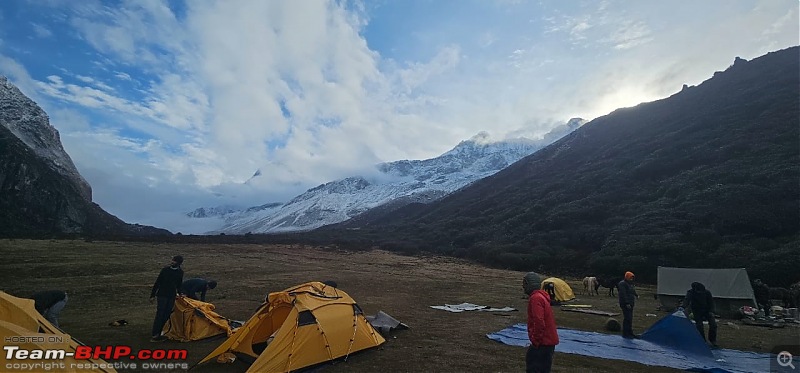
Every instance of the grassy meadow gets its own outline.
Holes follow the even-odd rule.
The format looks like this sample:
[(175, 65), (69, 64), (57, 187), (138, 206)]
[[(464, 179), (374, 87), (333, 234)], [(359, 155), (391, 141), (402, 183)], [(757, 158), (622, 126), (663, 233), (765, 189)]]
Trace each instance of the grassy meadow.
[[(153, 348), (187, 348), (189, 365), (194, 364), (222, 342), (222, 338), (186, 343), (174, 342), (150, 343), (149, 336), (156, 306), (148, 302), (150, 289), (159, 271), (173, 255), (183, 254), (185, 278), (202, 277), (218, 279), (219, 286), (208, 293), (207, 298), (221, 315), (238, 320), (248, 319), (267, 293), (308, 281), (334, 280), (370, 315), (382, 310), (410, 326), (409, 330), (394, 331), (382, 347), (351, 355), (348, 360), (322, 366), (318, 370), (331, 372), (524, 372), (524, 348), (504, 345), (489, 339), (484, 335), (524, 321), (526, 301), (521, 286), (523, 272), (487, 268), (457, 259), (427, 256), (403, 256), (381, 251), (347, 252), (329, 248), (294, 245), (275, 245), (173, 244), (52, 240), (0, 240), (0, 290), (25, 298), (37, 290), (62, 289), (69, 293), (69, 301), (60, 318), (61, 328), (87, 345), (131, 345), (134, 349)], [(800, 338), (800, 328), (769, 329), (721, 320), (718, 343), (726, 348), (766, 352), (774, 345), (796, 343)], [(627, 362), (556, 353), (553, 372), (665, 372), (673, 370)], [(639, 334), (662, 316), (653, 297), (654, 287), (642, 284), (633, 327)], [(602, 332), (606, 317), (555, 310), (558, 326)], [(453, 313), (432, 309), (431, 305), (457, 304), (463, 302), (500, 307), (511, 306), (520, 311), (502, 313), (474, 312)], [(582, 303), (594, 305), (595, 309), (617, 312), (616, 299), (603, 294), (591, 297), (582, 294), (580, 279), (566, 278)], [(197, 372), (244, 372), (248, 366), (238, 361), (226, 366), (214, 362), (192, 369)], [(130, 325), (111, 328), (109, 322), (124, 318)]]

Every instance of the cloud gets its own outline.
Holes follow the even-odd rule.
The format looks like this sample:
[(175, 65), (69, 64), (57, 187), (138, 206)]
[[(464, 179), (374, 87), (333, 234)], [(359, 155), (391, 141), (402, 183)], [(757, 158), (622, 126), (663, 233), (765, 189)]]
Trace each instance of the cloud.
[(90, 132), (92, 125), (92, 121), (86, 116), (79, 111), (74, 109), (66, 109), (63, 108), (59, 109), (54, 109), (49, 111), (48, 113), (52, 125), (58, 125), (58, 127), (62, 133), (85, 133)]
[(119, 79), (128, 81), (132, 81), (132, 77), (128, 74), (123, 72), (115, 72), (114, 75), (116, 77)]
[(53, 36), (53, 33), (47, 28), (37, 23), (31, 23), (31, 26), (35, 35), (39, 38), (49, 38)]
[(39, 93), (37, 88), (38, 82), (32, 78), (25, 67), (15, 60), (0, 53), (0, 72), (6, 76), (26, 95), (37, 102), (42, 102), (44, 98)]
[(48, 82), (38, 82), (39, 89), (44, 93), (52, 97), (77, 104), (84, 107), (99, 109), (109, 109), (123, 113), (150, 117), (155, 118), (152, 108), (139, 104), (114, 95), (110, 93), (87, 86), (83, 86), (76, 84), (65, 83), (60, 76), (51, 75), (47, 77)]
[(421, 86), (429, 80), (432, 76), (439, 75), (453, 68), (459, 63), (460, 57), (460, 48), (456, 45), (451, 45), (443, 48), (429, 61), (425, 63), (415, 63), (410, 66), (397, 70), (397, 76), (398, 84), (406, 94), (410, 93)]
[(610, 41), (615, 49), (629, 49), (652, 41), (651, 33), (646, 24), (641, 21), (636, 22), (625, 22), (610, 36)]

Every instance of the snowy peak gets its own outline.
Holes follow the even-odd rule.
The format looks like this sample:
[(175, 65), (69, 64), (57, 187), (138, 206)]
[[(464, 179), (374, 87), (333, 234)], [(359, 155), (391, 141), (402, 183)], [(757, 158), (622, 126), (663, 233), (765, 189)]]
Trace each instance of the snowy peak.
[(240, 211), (241, 209), (231, 206), (218, 206), (216, 207), (204, 207), (198, 208), (186, 214), (188, 217), (199, 218), (204, 218), (218, 216), (224, 216), (224, 215)]
[(371, 185), (367, 180), (359, 176), (351, 177), (323, 184), (308, 190), (304, 193), (291, 200), (287, 205), (302, 201), (308, 198), (308, 196), (319, 193), (334, 194), (353, 194), (363, 190)]
[(478, 144), (487, 144), (492, 142), (491, 136), (488, 132), (484, 131), (482, 131), (477, 134), (468, 140), (467, 142), (472, 142)]
[(49, 118), (42, 108), (32, 100), (26, 96), (4, 76), (0, 76), (0, 124), (8, 129), (39, 156), (46, 160), (53, 169), (67, 178), (76, 185), (85, 199), (91, 202), (91, 187), (80, 174), (69, 156), (63, 149), (58, 131), (49, 122)]
[(403, 160), (376, 165), (379, 176), (372, 178), (354, 176), (326, 183), (310, 189), (279, 207), (249, 212), (226, 213), (221, 215), (225, 221), (225, 225), (217, 231), (209, 232), (239, 234), (250, 233), (272, 233), (309, 230), (344, 221), (373, 209), (394, 209), (409, 203), (428, 203), (436, 200), (475, 181), (489, 176), (544, 147), (582, 125), (585, 121), (581, 119), (574, 119), (555, 128), (541, 139), (514, 138), (495, 142), (487, 132), (481, 132), (438, 157), (424, 160)]

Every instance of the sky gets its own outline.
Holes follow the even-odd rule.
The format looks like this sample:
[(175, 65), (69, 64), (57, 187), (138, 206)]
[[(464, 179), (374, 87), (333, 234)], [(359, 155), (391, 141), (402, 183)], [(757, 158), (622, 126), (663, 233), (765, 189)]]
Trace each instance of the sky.
[[(117, 0), (0, 0), (0, 71), (47, 112), (51, 123), (59, 132), (65, 149), (93, 190), (93, 200), (107, 211), (128, 222), (152, 225), (186, 233), (203, 231), (182, 215), (196, 208), (224, 205), (249, 206), (285, 201), (321, 183), (367, 172), (380, 162), (435, 157), (484, 130), (494, 138), (537, 137), (574, 116), (591, 120), (617, 109), (663, 98), (680, 91), (683, 84), (696, 85), (731, 65), (736, 57), (748, 59), (799, 44), (798, 2), (793, 0), (631, 1), (418, 0), (327, 1), (321, 0)], [(250, 180), (258, 169), (262, 175)]]

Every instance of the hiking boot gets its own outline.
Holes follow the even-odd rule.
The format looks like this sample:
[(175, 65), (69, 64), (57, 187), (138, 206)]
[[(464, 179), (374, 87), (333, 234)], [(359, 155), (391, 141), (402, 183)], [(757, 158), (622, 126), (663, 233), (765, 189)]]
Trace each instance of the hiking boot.
[(623, 335), (623, 338), (628, 339), (639, 339), (640, 337), (639, 335), (635, 334), (631, 334), (627, 335)]
[(714, 342), (711, 342), (709, 345), (711, 349), (720, 349), (721, 347)]

